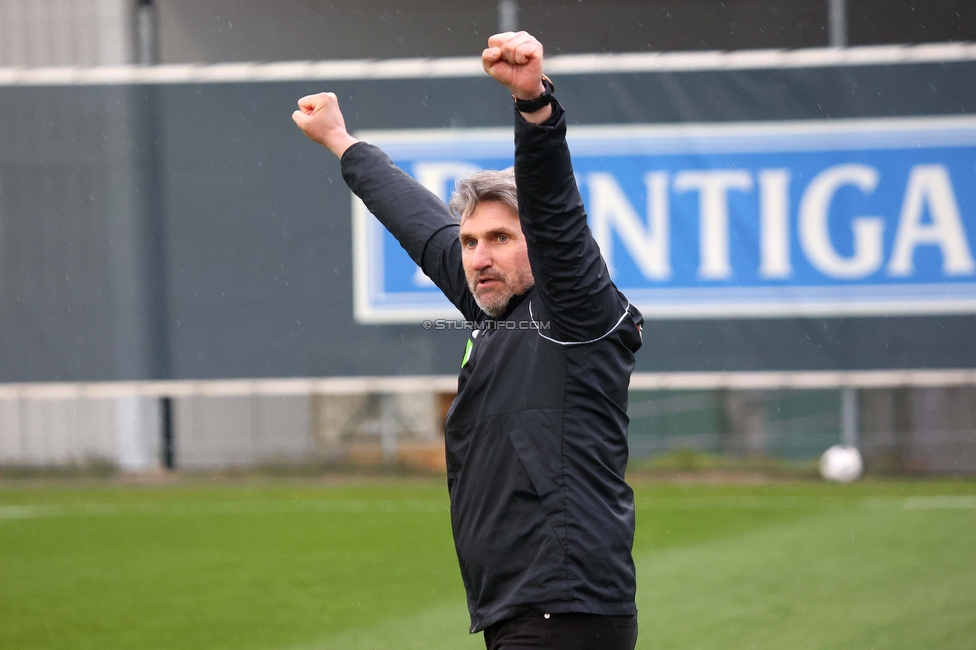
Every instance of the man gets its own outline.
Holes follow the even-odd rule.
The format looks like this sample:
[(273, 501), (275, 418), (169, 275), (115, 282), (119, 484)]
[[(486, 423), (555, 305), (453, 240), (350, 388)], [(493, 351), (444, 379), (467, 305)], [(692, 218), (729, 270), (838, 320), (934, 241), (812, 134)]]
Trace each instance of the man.
[(515, 166), (512, 172), (482, 172), (460, 182), (450, 204), (461, 223), (439, 199), (393, 165), (381, 151), (347, 134), (334, 94), (303, 97), (293, 118), (306, 135), (340, 157), (344, 180), (460, 311), (476, 326), (464, 352), (457, 394), (446, 421), (446, 439), (452, 527), (471, 617), (471, 633), (483, 630), (488, 650), (534, 648), (631, 650), (636, 642), (635, 572), (631, 554), (634, 529), (633, 494), (623, 479), (627, 458), (627, 390), (641, 336), (642, 316), (613, 285), (587, 224), (565, 140), (565, 116), (543, 71), (543, 48), (535, 38), (523, 32), (493, 35), (482, 55), (484, 70), (512, 93), (515, 104)]

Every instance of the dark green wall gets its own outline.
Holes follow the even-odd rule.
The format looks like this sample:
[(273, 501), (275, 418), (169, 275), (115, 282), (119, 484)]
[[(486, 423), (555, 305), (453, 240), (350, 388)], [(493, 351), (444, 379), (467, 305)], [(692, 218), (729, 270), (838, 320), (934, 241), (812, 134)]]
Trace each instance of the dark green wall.
[[(454, 373), (463, 347), (463, 332), (427, 332), (417, 325), (360, 326), (352, 320), (350, 197), (332, 155), (307, 141), (289, 120), (298, 96), (325, 89), (337, 92), (351, 130), (510, 125), (510, 98), (488, 78), (102, 87), (0, 87), (0, 381), (256, 377)], [(877, 67), (559, 76), (558, 93), (573, 123), (590, 124), (976, 114), (975, 62)], [(638, 371), (976, 367), (976, 316), (670, 321), (648, 321)]]

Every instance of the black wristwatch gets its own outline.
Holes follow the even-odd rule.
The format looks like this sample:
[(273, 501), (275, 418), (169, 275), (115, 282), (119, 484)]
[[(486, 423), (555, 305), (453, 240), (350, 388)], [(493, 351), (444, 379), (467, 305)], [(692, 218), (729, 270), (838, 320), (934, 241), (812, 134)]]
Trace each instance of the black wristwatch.
[(533, 99), (524, 100), (513, 97), (516, 109), (521, 112), (526, 114), (533, 113), (552, 103), (553, 99), (554, 85), (546, 75), (542, 75), (541, 81), (544, 87), (544, 91), (540, 96)]

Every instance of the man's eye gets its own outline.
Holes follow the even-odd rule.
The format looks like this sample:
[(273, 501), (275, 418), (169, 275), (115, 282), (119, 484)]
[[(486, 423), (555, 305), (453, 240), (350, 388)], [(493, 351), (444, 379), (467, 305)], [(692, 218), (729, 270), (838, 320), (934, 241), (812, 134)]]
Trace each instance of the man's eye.
[(499, 235), (497, 239), (500, 243), (504, 243), (508, 241), (509, 237), (506, 235)]

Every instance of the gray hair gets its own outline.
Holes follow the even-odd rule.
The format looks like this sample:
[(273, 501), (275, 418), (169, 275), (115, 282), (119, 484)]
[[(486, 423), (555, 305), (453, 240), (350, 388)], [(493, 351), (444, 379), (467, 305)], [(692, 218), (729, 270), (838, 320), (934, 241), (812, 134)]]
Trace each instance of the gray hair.
[(449, 207), (452, 213), (462, 222), (474, 211), (481, 202), (490, 201), (497, 201), (509, 207), (514, 213), (518, 215), (518, 206), (514, 170), (513, 166), (503, 170), (484, 170), (457, 179), (454, 192), (449, 202)]

